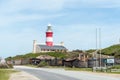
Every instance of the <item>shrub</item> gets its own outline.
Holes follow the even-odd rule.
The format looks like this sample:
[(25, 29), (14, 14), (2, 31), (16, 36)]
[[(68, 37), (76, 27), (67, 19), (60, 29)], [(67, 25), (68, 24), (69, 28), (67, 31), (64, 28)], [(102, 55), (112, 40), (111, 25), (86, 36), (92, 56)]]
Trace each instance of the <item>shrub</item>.
[(13, 68), (13, 65), (12, 64), (8, 64), (9, 68)]
[(43, 61), (41, 61), (38, 65), (38, 67), (43, 67), (48, 66), (47, 62)]
[(120, 65), (116, 65), (110, 68), (114, 69), (120, 69)]
[(8, 65), (6, 64), (0, 64), (0, 68), (8, 68)]
[(13, 65), (11, 64), (0, 64), (0, 68), (13, 68)]

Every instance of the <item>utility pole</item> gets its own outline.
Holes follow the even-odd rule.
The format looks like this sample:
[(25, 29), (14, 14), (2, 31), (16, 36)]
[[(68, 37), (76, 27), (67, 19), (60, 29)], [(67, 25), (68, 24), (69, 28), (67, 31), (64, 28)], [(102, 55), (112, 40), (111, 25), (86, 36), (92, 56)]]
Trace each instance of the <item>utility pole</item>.
[(83, 55), (83, 59), (85, 67), (87, 67), (86, 62), (86, 51), (84, 49)]
[(101, 28), (99, 28), (99, 46), (100, 58), (100, 69), (101, 67)]
[(120, 37), (119, 39), (119, 45), (120, 43)]
[(97, 44), (98, 41), (97, 36), (98, 38), (97, 34), (98, 36), (97, 27), (96, 29), (96, 46), (95, 57), (96, 61), (95, 59), (95, 67), (97, 67), (97, 55), (98, 43)]
[[(102, 58), (101, 53), (101, 28), (96, 28), (96, 50), (94, 55), (95, 57), (94, 56), (95, 60), (95, 64), (94, 67), (97, 68), (98, 66), (98, 56), (97, 52), (99, 51), (100, 55), (99, 53), (99, 67), (101, 68), (102, 67), (101, 62), (101, 56)], [(95, 70), (96, 70), (96, 69), (95, 68)]]

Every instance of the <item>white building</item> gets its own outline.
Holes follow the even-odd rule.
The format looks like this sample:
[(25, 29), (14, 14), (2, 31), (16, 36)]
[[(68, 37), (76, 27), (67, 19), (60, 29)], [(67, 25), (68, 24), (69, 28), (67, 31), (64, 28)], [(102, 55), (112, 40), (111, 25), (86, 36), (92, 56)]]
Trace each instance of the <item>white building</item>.
[(54, 45), (53, 42), (53, 34), (50, 23), (48, 26), (48, 28), (46, 32), (46, 44), (38, 44), (36, 40), (33, 41), (33, 53), (47, 52), (65, 52), (68, 50), (64, 47), (64, 43), (62, 42), (58, 45)]

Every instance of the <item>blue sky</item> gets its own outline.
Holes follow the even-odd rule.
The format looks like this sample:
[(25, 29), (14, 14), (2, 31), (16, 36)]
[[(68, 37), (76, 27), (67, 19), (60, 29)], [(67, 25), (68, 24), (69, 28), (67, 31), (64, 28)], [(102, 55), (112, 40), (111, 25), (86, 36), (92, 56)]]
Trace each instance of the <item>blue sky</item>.
[(119, 43), (120, 33), (120, 0), (0, 0), (0, 55), (1, 57), (5, 57), (23, 54), (27, 53), (32, 52), (32, 47), (33, 40), (37, 40), (40, 44), (45, 42), (45, 33), (48, 23), (51, 23), (54, 33), (54, 43), (57, 44), (62, 41), (64, 42), (66, 47), (70, 50), (77, 49), (87, 50), (88, 49), (94, 49), (95, 47), (95, 32), (96, 28), (101, 28), (101, 36), (102, 48), (104, 48), (114, 44), (118, 44)]

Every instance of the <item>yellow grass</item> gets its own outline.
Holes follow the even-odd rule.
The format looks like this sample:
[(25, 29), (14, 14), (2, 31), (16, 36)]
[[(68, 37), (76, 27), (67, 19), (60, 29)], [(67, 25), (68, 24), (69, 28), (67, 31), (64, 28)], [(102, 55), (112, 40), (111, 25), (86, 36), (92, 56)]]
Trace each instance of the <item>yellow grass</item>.
[(11, 73), (16, 72), (15, 70), (5, 69), (0, 69), (0, 80), (8, 80), (10, 76)]

